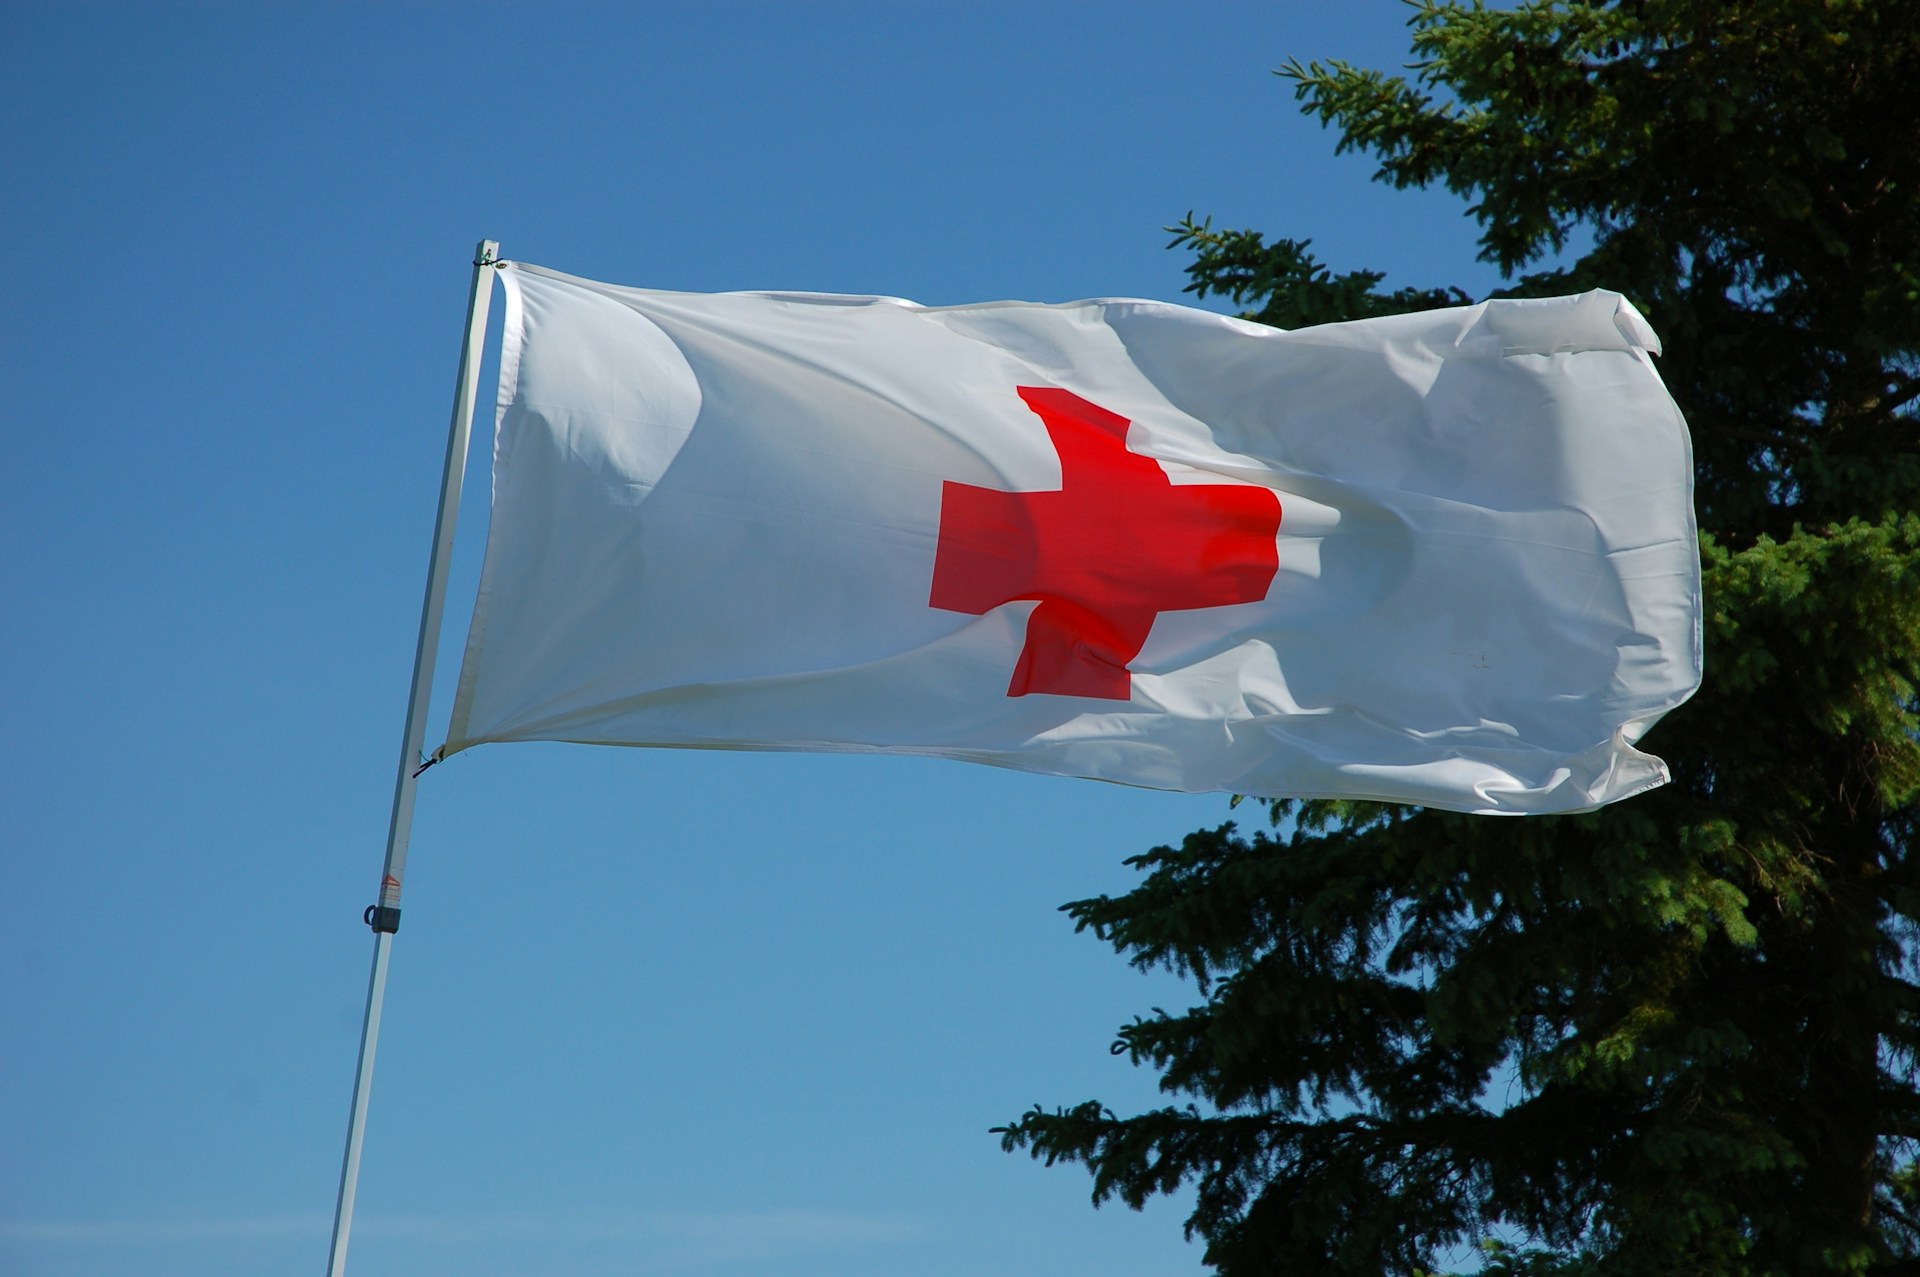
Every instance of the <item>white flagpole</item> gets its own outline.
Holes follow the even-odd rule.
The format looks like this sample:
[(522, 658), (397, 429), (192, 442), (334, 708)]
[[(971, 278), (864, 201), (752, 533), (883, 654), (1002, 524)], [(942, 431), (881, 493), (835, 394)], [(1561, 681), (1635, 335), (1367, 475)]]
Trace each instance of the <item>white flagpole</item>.
[(328, 1265), (328, 1277), (343, 1277), (391, 945), (400, 917), (400, 899), (428, 706), (445, 602), (448, 564), (462, 490), (481, 355), (492, 295), (492, 272), (498, 263), (498, 243), (487, 239), (477, 246), (435, 527), (391, 815), (385, 862), (377, 903), (367, 908), (364, 919), (374, 932), (375, 944)]

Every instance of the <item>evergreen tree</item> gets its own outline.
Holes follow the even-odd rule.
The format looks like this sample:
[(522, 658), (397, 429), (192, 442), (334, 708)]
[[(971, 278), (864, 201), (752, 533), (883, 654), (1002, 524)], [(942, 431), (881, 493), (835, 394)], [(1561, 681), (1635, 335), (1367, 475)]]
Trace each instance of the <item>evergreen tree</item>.
[[(1113, 1050), (1158, 1071), (1172, 1106), (1123, 1117), (1097, 1103), (1032, 1111), (1001, 1132), (1008, 1148), (1089, 1167), (1096, 1201), (1198, 1189), (1188, 1228), (1221, 1274), (1411, 1274), (1493, 1229), (1547, 1250), (1492, 1249), (1489, 1271), (1656, 1275), (1920, 1273), (1916, 825), (1920, 815), (1920, 0), (1563, 0), (1504, 10), (1426, 1), (1413, 5), (1410, 77), (1317, 62), (1284, 67), (1301, 102), (1397, 187), (1442, 185), (1472, 202), (1484, 253), (1521, 296), (1608, 287), (1628, 294), (1665, 340), (1661, 370), (1694, 435), (1706, 595), (1706, 685), (1647, 739), (1673, 765), (1673, 784), (1590, 815), (1499, 819), (1349, 802), (1273, 803), (1273, 832), (1204, 831), (1131, 860), (1145, 875), (1130, 893), (1070, 903), (1069, 915), (1140, 967), (1170, 967), (1198, 984), (1200, 1005), (1125, 1025)], [(1454, 289), (1383, 291), (1377, 272), (1334, 274), (1298, 242), (1187, 220), (1175, 243), (1193, 251), (1190, 291), (1228, 296), (1254, 319), (1291, 327), (1460, 302)], [(1558, 259), (1583, 227), (1593, 246), (1570, 265), (1527, 271)]]

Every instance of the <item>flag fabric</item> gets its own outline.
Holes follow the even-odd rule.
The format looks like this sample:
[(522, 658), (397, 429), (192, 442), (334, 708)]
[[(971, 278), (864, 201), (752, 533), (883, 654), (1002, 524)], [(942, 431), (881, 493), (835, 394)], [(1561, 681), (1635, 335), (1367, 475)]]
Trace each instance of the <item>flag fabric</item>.
[(1657, 338), (1618, 294), (1508, 301), (1287, 332), (1189, 308), (1138, 299), (924, 307), (895, 298), (781, 293), (689, 294), (612, 286), (509, 263), (487, 552), (443, 757), (486, 741), (542, 740), (657, 746), (924, 754), (1171, 790), (1374, 799), (1477, 812), (1534, 813), (1586, 810), (1663, 783), (1666, 767), (1633, 744), (1700, 680), (1700, 589), (1686, 426), (1652, 366)]

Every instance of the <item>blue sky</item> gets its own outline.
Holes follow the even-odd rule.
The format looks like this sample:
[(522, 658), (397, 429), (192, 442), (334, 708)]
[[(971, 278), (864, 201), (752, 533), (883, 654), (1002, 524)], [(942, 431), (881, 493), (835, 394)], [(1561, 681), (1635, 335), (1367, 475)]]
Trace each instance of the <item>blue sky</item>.
[[(1180, 295), (1183, 262), (1159, 228), (1189, 211), (1312, 239), (1332, 264), (1386, 269), (1394, 283), (1493, 284), (1457, 201), (1374, 186), (1268, 72), (1291, 56), (1403, 62), (1406, 10), (1396, 2), (1144, 4), (125, 5), (21, 2), (0, 8), (0, 232), (9, 251), (4, 367), (7, 463), (0, 467), (0, 664), (6, 724), (0, 773), (0, 1270), (25, 1277), (317, 1274), (323, 1265), (371, 940), (358, 918), (376, 887), (473, 241), (571, 273), (655, 288), (874, 291), (931, 302)], [(493, 745), (424, 776), (348, 1271), (358, 1274), (1050, 1275), (1199, 1273), (1177, 1203), (1092, 1210), (1085, 1173), (1004, 1155), (986, 1129), (1037, 1103), (1157, 1104), (1153, 1081), (1106, 1052), (1116, 1025), (1189, 992), (1130, 969), (1055, 911), (1061, 902), (1130, 885), (1122, 858), (1230, 816), (1225, 797), (1164, 795), (932, 761)], [(461, 533), (431, 743), (439, 739), (485, 526), (484, 419)]]

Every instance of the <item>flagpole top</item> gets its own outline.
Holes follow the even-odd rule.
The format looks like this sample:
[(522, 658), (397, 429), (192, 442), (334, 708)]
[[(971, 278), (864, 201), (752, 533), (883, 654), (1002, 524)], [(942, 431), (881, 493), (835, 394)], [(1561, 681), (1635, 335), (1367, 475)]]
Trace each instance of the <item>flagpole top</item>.
[(484, 239), (476, 245), (474, 266), (492, 266), (498, 263), (498, 255), (499, 245), (497, 241)]

